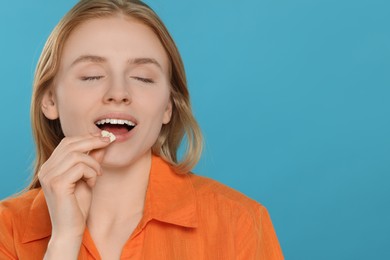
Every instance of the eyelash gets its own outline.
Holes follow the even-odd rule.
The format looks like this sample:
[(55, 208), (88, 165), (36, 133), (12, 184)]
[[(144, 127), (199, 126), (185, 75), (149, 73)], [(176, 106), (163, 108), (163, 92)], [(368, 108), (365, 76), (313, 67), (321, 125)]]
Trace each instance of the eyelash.
[(155, 82), (151, 79), (149, 78), (135, 77), (131, 77), (134, 79), (140, 81), (144, 83), (147, 83), (150, 84)]
[[(105, 76), (85, 76), (80, 78), (82, 79), (80, 80), (85, 81), (96, 81), (101, 79)], [(137, 77), (131, 77), (134, 79), (144, 83), (151, 84), (155, 82), (153, 80), (149, 78)]]
[(81, 80), (84, 81), (93, 81), (98, 80), (104, 77), (102, 76), (84, 76), (86, 77), (81, 77)]

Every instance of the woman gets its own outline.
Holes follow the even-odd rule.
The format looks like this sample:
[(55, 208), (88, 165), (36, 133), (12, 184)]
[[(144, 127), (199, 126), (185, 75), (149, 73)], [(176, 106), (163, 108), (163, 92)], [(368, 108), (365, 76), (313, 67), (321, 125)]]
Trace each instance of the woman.
[[(284, 259), (266, 209), (256, 202), (229, 188), (209, 179), (191, 174), (191, 170), (200, 157), (202, 142), (200, 131), (191, 111), (183, 64), (177, 49), (166, 28), (154, 12), (144, 3), (134, 0), (82, 0), (61, 20), (50, 36), (39, 60), (35, 76), (32, 103), (32, 121), (37, 150), (34, 178), (27, 191), (19, 196), (2, 202), (0, 206), (0, 259), (223, 259)], [(175, 156), (183, 135), (187, 135), (188, 147), (181, 161)]]

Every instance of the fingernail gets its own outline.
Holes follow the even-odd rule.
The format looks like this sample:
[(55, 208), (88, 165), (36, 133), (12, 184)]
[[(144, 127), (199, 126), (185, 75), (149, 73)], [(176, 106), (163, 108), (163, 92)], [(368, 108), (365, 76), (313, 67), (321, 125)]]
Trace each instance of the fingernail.
[(104, 142), (111, 143), (110, 138), (108, 137), (104, 137), (100, 136), (100, 140)]
[(92, 136), (97, 137), (101, 136), (101, 132), (93, 132), (95, 133), (90, 133)]
[(101, 136), (104, 138), (110, 138), (108, 139), (110, 143), (116, 140), (116, 136), (112, 133), (105, 130), (104, 129), (101, 133)]

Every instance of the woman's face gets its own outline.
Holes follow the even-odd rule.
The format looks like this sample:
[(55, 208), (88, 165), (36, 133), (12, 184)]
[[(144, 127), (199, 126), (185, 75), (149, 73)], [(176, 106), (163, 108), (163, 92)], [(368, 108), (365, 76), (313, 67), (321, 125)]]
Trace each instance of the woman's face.
[(77, 136), (98, 132), (100, 128), (116, 134), (117, 140), (108, 147), (104, 158), (103, 165), (117, 167), (128, 165), (141, 156), (150, 151), (158, 136), (162, 126), (170, 121), (172, 110), (170, 99), (169, 62), (165, 51), (158, 38), (151, 29), (137, 20), (119, 16), (117, 17), (93, 19), (82, 24), (73, 31), (65, 44), (61, 58), (59, 71), (55, 78), (54, 87), (51, 94), (47, 93), (45, 98), (50, 100), (54, 105), (44, 114), (51, 119), (59, 118), (65, 136)]

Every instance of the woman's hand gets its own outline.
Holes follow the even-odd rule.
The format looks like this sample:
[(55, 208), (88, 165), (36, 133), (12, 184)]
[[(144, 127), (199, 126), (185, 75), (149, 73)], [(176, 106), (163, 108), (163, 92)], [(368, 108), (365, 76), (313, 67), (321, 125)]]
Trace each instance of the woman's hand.
[[(91, 203), (92, 191), (98, 176), (101, 175), (101, 169), (100, 162), (104, 155), (104, 148), (110, 144), (110, 138), (106, 137), (101, 137), (99, 133), (99, 136), (68, 137), (63, 139), (53, 152), (49, 159), (43, 164), (38, 175), (47, 203), (52, 223), (52, 236), (50, 241), (48, 250), (59, 252), (58, 249), (62, 252), (72, 251), (74, 256), (77, 258), (85, 228)], [(66, 259), (71, 259), (68, 254)]]

